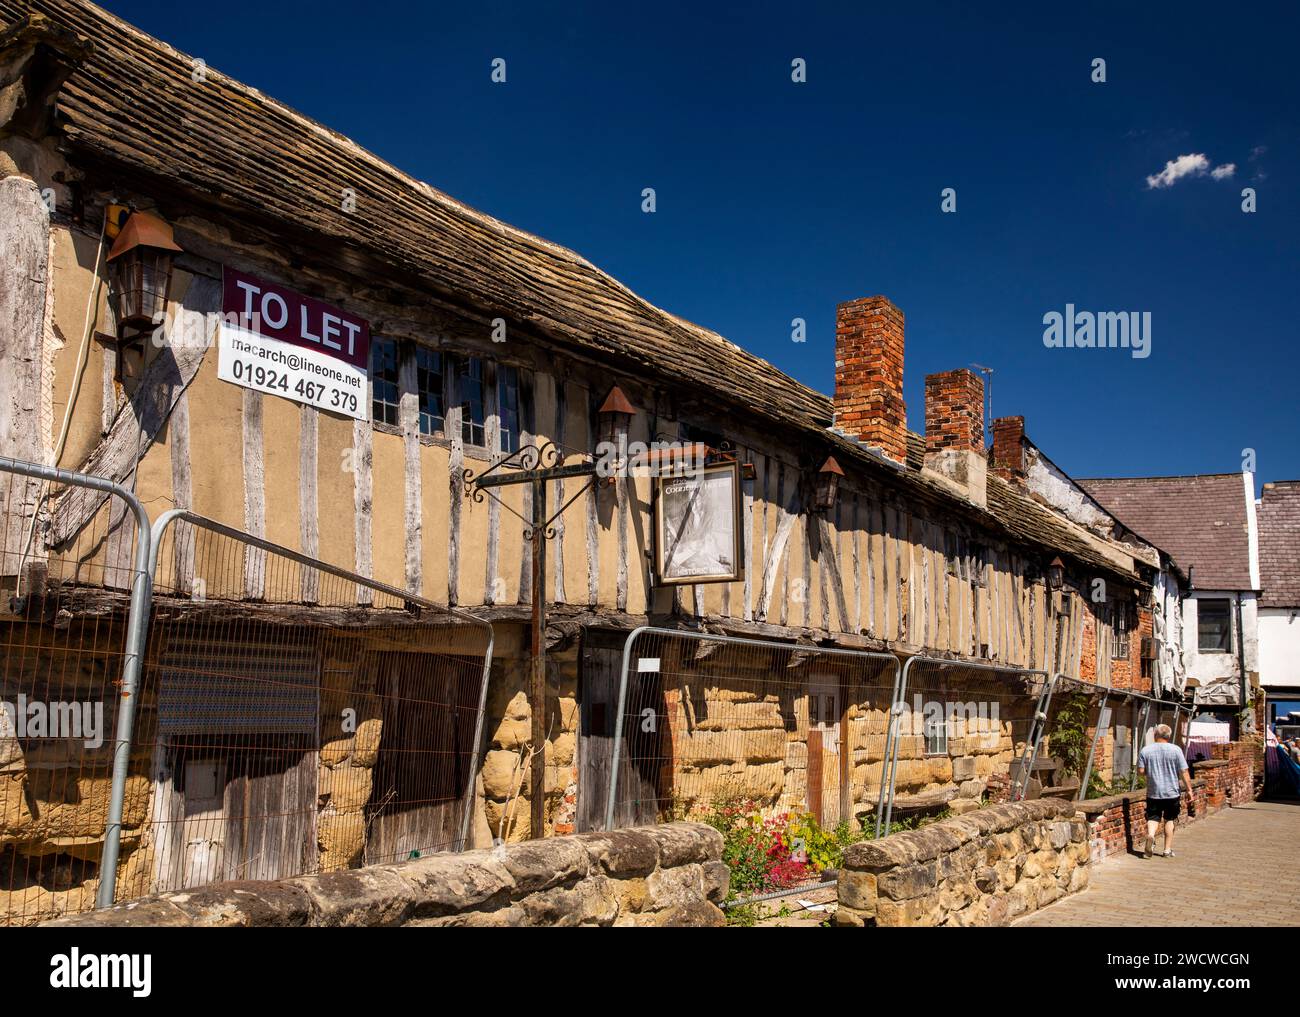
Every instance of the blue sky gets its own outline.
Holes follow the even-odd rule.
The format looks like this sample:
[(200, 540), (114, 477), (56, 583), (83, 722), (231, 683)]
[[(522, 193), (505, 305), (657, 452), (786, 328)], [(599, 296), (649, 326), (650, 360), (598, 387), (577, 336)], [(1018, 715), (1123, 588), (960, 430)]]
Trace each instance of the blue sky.
[[(812, 387), (832, 391), (835, 303), (883, 292), (907, 314), (906, 393), (911, 428), (923, 430), (923, 375), (977, 362), (993, 368), (993, 414), (1024, 414), (1028, 433), (1061, 467), (1078, 476), (1226, 472), (1241, 469), (1242, 448), (1256, 449), (1259, 481), (1300, 478), (1298, 133), (1300, 15), (1283, 7), (1112, 4), (1028, 5), (991, 12), (986, 5), (745, 4), (707, 10), (698, 5), (334, 3), (297, 4), (230, 0), (197, 16), (182, 4), (131, 0), (106, 6), (155, 35), (343, 132), (409, 173), (488, 213), (574, 249), (654, 303), (724, 334)], [(1126, 350), (1046, 349), (1042, 316), (1069, 303), (1090, 311), (1151, 311), (1152, 355), (1134, 360)], [(1206, 167), (1155, 189), (1146, 183), (1173, 159), (1203, 154)], [(957, 213), (940, 212), (940, 191), (956, 189)], [(790, 341), (792, 318), (807, 320), (807, 343)], [(1241, 188), (1256, 188), (1257, 212), (1242, 213)], [(491, 83), (491, 60), (506, 59), (507, 83)], [(791, 83), (792, 59), (807, 61), (807, 83)], [(656, 189), (657, 212), (641, 212), (642, 188)], [(1090, 81), (1095, 57), (1106, 59), (1106, 83)]]

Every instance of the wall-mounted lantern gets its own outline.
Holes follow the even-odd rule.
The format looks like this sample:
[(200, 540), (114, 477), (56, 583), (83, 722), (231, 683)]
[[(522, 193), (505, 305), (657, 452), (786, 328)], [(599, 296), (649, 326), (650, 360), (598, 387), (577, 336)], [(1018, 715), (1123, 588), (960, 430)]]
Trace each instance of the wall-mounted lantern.
[(183, 249), (174, 242), (172, 227), (159, 217), (144, 212), (133, 212), (118, 234), (108, 256), (112, 281), (111, 297), (117, 324), (118, 381), (127, 380), (142, 373), (146, 351), (146, 340), (165, 316), (171, 282), (174, 256)]
[(619, 386), (615, 385), (610, 391), (598, 411), (599, 419), (599, 438), (600, 442), (618, 443), (620, 435), (626, 438), (632, 417), (637, 411)]
[(839, 480), (845, 474), (833, 456), (828, 456), (818, 472), (815, 483), (813, 503), (814, 510), (820, 512), (827, 512), (834, 508), (837, 497)]
[(1059, 556), (1053, 559), (1046, 571), (1046, 577), (1048, 588), (1054, 591), (1058, 591), (1062, 589), (1064, 585), (1064, 577), (1065, 571), (1064, 564)]

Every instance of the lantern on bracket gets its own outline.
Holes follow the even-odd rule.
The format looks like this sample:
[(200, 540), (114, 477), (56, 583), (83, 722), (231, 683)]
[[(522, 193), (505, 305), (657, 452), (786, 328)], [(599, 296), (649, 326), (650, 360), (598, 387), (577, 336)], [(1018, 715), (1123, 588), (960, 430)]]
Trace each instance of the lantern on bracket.
[(148, 336), (154, 332), (165, 316), (171, 284), (174, 256), (183, 249), (174, 241), (172, 228), (165, 220), (151, 214), (133, 211), (118, 234), (107, 258), (111, 273), (111, 298), (117, 325), (116, 343), (118, 381), (138, 377), (143, 370)]
[(1059, 556), (1056, 556), (1049, 565), (1046, 571), (1046, 578), (1048, 588), (1054, 591), (1058, 591), (1062, 589), (1064, 585), (1064, 577), (1065, 571), (1064, 564)]
[(832, 455), (828, 456), (817, 474), (814, 490), (813, 507), (815, 511), (825, 513), (834, 508), (837, 498), (839, 481), (844, 472)]
[(626, 439), (632, 416), (636, 413), (636, 409), (619, 386), (615, 385), (610, 391), (598, 411), (599, 419), (599, 441), (618, 445), (620, 436)]

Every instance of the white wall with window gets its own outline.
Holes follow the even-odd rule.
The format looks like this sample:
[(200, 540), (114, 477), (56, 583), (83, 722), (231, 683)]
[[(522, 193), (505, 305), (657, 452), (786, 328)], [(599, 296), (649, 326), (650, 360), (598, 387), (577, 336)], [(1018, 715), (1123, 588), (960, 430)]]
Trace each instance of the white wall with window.
[(1243, 661), (1247, 675), (1259, 671), (1258, 615), (1256, 595), (1252, 592), (1228, 591), (1196, 591), (1185, 600), (1183, 614), (1185, 636), (1184, 663), (1188, 677), (1197, 683), (1196, 698), (1197, 703), (1232, 705), (1240, 702)]

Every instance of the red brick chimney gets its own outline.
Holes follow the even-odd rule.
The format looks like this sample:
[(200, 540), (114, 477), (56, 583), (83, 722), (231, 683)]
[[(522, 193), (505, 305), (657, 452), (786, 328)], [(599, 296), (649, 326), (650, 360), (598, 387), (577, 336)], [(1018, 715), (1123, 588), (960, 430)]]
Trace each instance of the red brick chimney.
[(951, 449), (984, 453), (983, 424), (984, 383), (982, 379), (972, 371), (964, 368), (946, 372), (927, 375), (925, 381), (925, 434), (927, 455)]
[(928, 375), (925, 380), (925, 428), (926, 446), (924, 468), (929, 477), (976, 506), (987, 507), (987, 464), (984, 451), (983, 414), (984, 384), (982, 378), (966, 368)]
[(903, 396), (904, 340), (904, 314), (883, 295), (841, 303), (837, 309), (834, 426), (898, 463), (905, 463), (907, 443), (906, 412)]
[(1023, 480), (1026, 474), (1024, 438), (1024, 416), (1012, 416), (996, 418), (992, 423), (993, 441), (990, 458), (990, 466), (995, 474), (1007, 480)]

